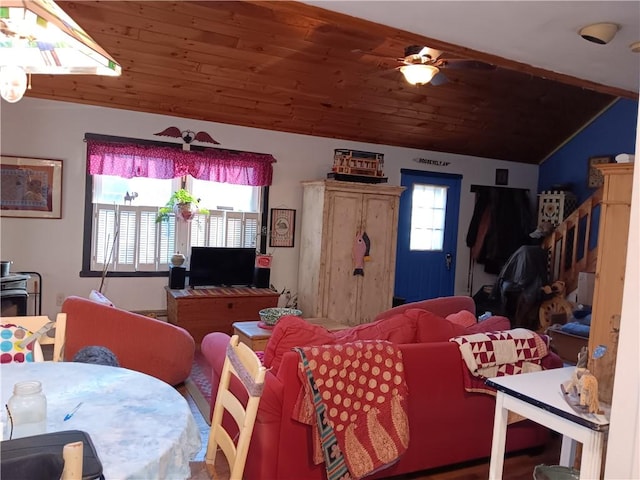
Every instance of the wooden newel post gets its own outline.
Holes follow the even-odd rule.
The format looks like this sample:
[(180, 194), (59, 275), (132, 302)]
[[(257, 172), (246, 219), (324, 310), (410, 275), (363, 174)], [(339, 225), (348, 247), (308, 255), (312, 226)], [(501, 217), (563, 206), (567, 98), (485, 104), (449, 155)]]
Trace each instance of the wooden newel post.
[(619, 332), (620, 319), (620, 315), (613, 315), (608, 323), (611, 328), (606, 339), (600, 338), (597, 344), (595, 338), (592, 347), (591, 336), (589, 343), (589, 355), (588, 370), (598, 379), (599, 401), (611, 405), (615, 373)]
[(598, 379), (599, 401), (611, 405), (612, 398), (618, 342), (620, 331), (620, 322), (628, 237), (633, 173), (633, 164), (605, 164), (596, 166), (603, 173), (604, 179), (597, 248), (598, 248), (592, 315), (588, 348), (589, 354), (588, 369)]

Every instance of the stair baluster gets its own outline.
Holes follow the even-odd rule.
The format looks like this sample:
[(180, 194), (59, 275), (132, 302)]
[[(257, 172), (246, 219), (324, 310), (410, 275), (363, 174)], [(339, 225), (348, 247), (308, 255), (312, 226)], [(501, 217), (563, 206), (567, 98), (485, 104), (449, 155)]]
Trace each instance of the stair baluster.
[[(597, 231), (592, 231), (596, 226), (592, 220), (594, 214), (598, 216), (602, 197), (602, 186), (595, 193), (584, 202), (561, 223), (555, 229), (552, 233), (543, 240), (542, 247), (548, 251), (548, 267), (549, 277), (551, 282), (559, 280), (565, 282), (565, 292), (573, 292), (578, 286), (578, 273), (583, 272), (595, 272), (597, 253)], [(590, 244), (593, 237), (594, 243)]]

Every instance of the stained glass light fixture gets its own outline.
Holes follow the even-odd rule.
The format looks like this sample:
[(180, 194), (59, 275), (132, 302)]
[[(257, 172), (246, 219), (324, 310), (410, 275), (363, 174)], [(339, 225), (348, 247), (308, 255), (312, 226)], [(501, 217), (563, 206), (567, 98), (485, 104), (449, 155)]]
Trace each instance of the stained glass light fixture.
[(53, 0), (2, 0), (0, 7), (0, 96), (10, 102), (16, 102), (21, 99), (27, 86), (26, 74), (80, 74), (120, 76), (122, 67), (105, 51), (72, 19)]

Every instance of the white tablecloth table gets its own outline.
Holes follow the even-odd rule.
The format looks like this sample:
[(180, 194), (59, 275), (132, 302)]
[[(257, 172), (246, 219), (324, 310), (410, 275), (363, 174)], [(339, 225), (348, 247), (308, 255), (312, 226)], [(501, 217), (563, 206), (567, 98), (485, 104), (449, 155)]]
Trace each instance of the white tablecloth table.
[[(72, 362), (43, 362), (41, 363), (3, 364), (0, 368), (3, 409), (12, 393), (13, 385), (18, 381), (33, 380), (41, 381), (47, 400), (47, 432), (70, 430), (82, 430), (89, 433), (103, 466), (103, 472), (106, 480), (135, 479), (166, 479), (170, 480), (185, 479), (190, 476), (189, 461), (201, 448), (200, 433), (185, 398), (171, 386), (153, 377), (127, 369)], [(84, 403), (68, 422), (62, 419), (80, 402)]]
[(610, 409), (601, 404), (605, 414), (576, 413), (565, 400), (560, 386), (571, 379), (575, 366), (515, 375), (491, 378), (485, 383), (497, 389), (494, 426), (489, 475), (489, 480), (499, 480), (503, 478), (503, 467), (506, 437), (508, 411), (512, 411), (562, 434), (563, 438), (560, 459), (560, 465), (571, 467), (574, 461), (576, 442), (583, 443), (581, 461), (580, 480), (600, 479), (602, 453), (606, 434), (608, 430)]

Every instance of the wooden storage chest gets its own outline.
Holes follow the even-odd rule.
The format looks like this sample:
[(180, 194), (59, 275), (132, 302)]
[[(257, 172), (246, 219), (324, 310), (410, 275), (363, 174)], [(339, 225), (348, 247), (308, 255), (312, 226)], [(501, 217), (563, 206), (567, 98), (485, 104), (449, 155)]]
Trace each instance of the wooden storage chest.
[(196, 344), (201, 343), (203, 337), (210, 332), (218, 331), (233, 335), (233, 322), (258, 320), (260, 309), (277, 306), (279, 293), (267, 288), (228, 288), (224, 287), (201, 289), (172, 289), (165, 287), (167, 294), (167, 305), (168, 321), (185, 329), (193, 336)]

